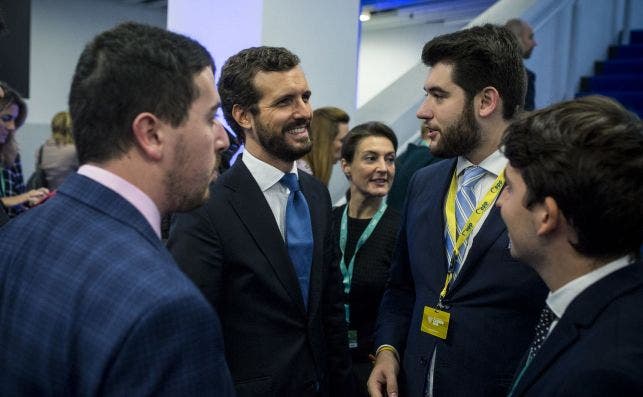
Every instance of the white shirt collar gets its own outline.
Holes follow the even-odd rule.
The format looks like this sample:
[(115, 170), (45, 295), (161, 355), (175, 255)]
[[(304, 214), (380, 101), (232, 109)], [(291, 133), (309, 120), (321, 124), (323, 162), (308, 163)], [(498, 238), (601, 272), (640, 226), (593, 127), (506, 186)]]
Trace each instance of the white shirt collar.
[[(279, 182), (285, 173), (277, 168), (261, 160), (254, 156), (246, 149), (243, 153), (242, 160), (256, 181), (262, 192), (264, 192)], [(294, 173), (298, 176), (296, 164), (293, 161), (293, 169), (289, 172)]]
[(587, 288), (601, 279), (614, 272), (634, 262), (634, 258), (630, 256), (626, 255), (615, 260), (569, 282), (557, 290), (549, 293), (546, 302), (547, 304), (556, 315), (560, 319), (568, 307), (575, 298)]
[[(488, 173), (493, 174), (496, 178), (504, 170), (508, 162), (508, 161), (504, 155), (500, 150), (496, 150), (486, 158), (478, 165), (482, 168)], [(462, 156), (458, 156), (456, 168), (457, 175), (460, 175), (464, 169), (468, 167), (473, 165), (469, 160)]]

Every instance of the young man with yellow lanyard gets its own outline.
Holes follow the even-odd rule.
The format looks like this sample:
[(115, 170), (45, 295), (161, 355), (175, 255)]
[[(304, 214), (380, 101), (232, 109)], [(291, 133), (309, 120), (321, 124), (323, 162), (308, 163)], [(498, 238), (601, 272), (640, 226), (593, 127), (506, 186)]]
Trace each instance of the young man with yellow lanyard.
[(416, 173), (410, 183), (396, 253), (391, 270), (391, 278), (380, 309), (376, 333), (377, 359), (368, 384), (371, 396), (404, 394), (410, 396), (499, 396), (507, 393), (517, 364), (530, 342), (547, 289), (530, 267), (510, 258), (507, 230), (494, 203), (504, 185), (504, 171), (507, 161), (498, 148), (504, 129), (523, 106), (525, 91), (524, 70), (515, 39), (505, 28), (486, 25), (434, 38), (423, 47), (422, 61), (431, 68), (423, 88), (427, 95), (416, 114), (429, 128), (429, 146), (433, 155), (450, 159), (425, 168)]

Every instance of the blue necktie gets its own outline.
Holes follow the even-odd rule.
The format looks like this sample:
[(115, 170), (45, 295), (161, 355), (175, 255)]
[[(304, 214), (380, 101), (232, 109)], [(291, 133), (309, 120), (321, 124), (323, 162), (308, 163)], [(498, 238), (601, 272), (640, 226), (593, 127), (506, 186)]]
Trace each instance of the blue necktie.
[(311, 222), (308, 204), (300, 188), (296, 173), (286, 173), (280, 181), (285, 186), (290, 190), (286, 208), (286, 226), (285, 237), (289, 255), (295, 268), (303, 298), (304, 305), (307, 309), (310, 272), (312, 263), (313, 245), (313, 239)]
[[(456, 241), (476, 205), (476, 201), (474, 189), (476, 185), (485, 174), (485, 170), (478, 166), (470, 166), (464, 170), (462, 177), (463, 181), (459, 190), (457, 190), (455, 211), (457, 227), (456, 234)], [(455, 263), (454, 273), (457, 275), (461, 268), (463, 263), (460, 257), (464, 254), (469, 241), (465, 241), (459, 249), (460, 256)], [(446, 232), (447, 252), (450, 261), (455, 243), (452, 239), (447, 230)]]

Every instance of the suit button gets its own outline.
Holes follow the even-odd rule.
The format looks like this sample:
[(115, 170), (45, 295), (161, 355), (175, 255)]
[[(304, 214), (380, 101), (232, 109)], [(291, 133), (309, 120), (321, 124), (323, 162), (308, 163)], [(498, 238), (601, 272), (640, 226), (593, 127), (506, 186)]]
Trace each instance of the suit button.
[(419, 359), (419, 363), (421, 366), (425, 366), (427, 365), (427, 361), (428, 361), (426, 357), (422, 357)]

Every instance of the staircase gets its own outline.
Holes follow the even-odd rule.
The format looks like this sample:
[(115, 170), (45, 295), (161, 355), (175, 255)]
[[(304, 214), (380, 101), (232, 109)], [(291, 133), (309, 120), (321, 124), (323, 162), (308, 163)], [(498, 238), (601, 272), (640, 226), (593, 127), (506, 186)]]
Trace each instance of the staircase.
[(595, 76), (581, 78), (580, 91), (576, 96), (578, 97), (593, 94), (599, 94), (611, 97), (617, 100), (627, 108), (643, 119), (643, 30), (630, 31), (630, 44), (613, 46), (609, 47), (608, 60), (595, 62)]

